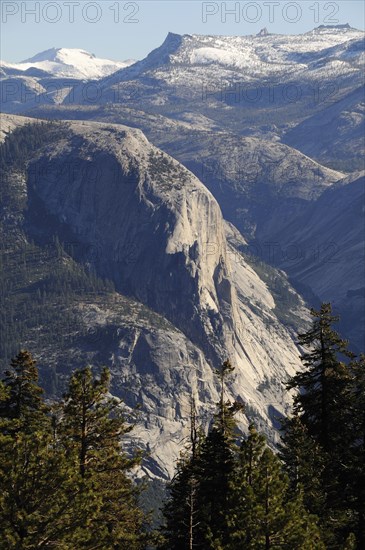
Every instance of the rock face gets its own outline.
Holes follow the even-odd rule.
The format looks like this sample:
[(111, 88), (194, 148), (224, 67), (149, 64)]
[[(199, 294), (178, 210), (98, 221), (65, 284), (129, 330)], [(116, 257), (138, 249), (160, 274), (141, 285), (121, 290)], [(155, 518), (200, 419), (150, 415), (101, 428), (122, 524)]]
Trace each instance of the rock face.
[[(65, 361), (66, 369), (84, 365), (78, 358), (80, 347), (90, 363), (97, 365), (106, 365), (111, 369), (112, 380), (111, 393), (122, 398), (128, 408), (141, 407), (141, 418), (132, 433), (130, 443), (148, 451), (148, 455), (143, 462), (140, 473), (166, 480), (173, 475), (175, 462), (180, 453), (182, 442), (188, 433), (188, 423), (191, 395), (195, 396), (197, 406), (202, 422), (206, 425), (206, 416), (212, 414), (218, 395), (214, 374), (201, 349), (197, 348), (185, 335), (165, 319), (132, 300), (127, 300), (118, 293), (103, 301), (85, 301), (81, 299), (72, 309), (80, 324), (93, 338), (87, 340), (85, 354), (85, 341), (78, 340), (69, 350), (57, 349), (56, 362)], [(45, 358), (38, 357), (39, 364), (47, 366)], [(47, 355), (47, 350), (42, 350), (42, 355)]]
[(163, 141), (159, 145), (191, 170), (213, 194), (221, 206), (225, 218), (234, 223), (247, 238), (254, 239), (282, 225), (287, 217), (294, 216), (306, 203), (314, 200), (335, 183), (344, 177), (343, 173), (326, 168), (297, 150), (278, 142), (268, 142), (258, 138), (237, 136), (227, 132), (181, 128), (179, 132), (172, 128), (158, 134), (152, 131), (152, 138)]
[[(33, 190), (44, 203), (48, 211), (66, 224), (84, 245), (92, 248), (94, 257), (90, 258), (99, 273), (113, 280), (121, 292), (131, 295), (166, 317), (207, 349), (214, 334), (222, 335), (225, 330), (231, 330), (234, 313), (231, 284), (229, 280), (223, 224), (219, 208), (213, 197), (195, 177), (170, 157), (153, 147), (140, 131), (111, 125), (72, 123), (72, 140), (54, 148), (29, 167), (36, 174), (49, 173), (47, 178), (36, 178)], [(64, 165), (72, 168), (77, 165), (77, 177), (70, 177), (69, 171), (64, 171)]]
[[(241, 252), (246, 242), (234, 226), (224, 223), (217, 202), (197, 178), (176, 161), (150, 144), (139, 130), (111, 124), (74, 122), (68, 124), (68, 130), (36, 153), (27, 168), (28, 207), (24, 229), (39, 240), (57, 235), (61, 240), (70, 239), (76, 247), (75, 259), (100, 275), (114, 281), (118, 292), (101, 299), (83, 299), (82, 294), (67, 307), (76, 320), (72, 345), (65, 349), (61, 344), (42, 350), (38, 359), (43, 369), (50, 363), (63, 365), (63, 373), (85, 361), (111, 366), (113, 376), (113, 394), (124, 396), (129, 406), (141, 401), (143, 422), (136, 430), (133, 444), (140, 443), (151, 451), (151, 456), (144, 465), (145, 471), (162, 478), (170, 476), (183, 439), (187, 432), (190, 393), (196, 394), (200, 416), (203, 421), (215, 406), (218, 388), (214, 370), (227, 356), (237, 368), (229, 387), (229, 395), (248, 404), (246, 417), (241, 418), (242, 430), (251, 418), (275, 441), (276, 417), (287, 410), (290, 400), (285, 391), (284, 382), (299, 366), (298, 350), (293, 340), (296, 328), (306, 323), (308, 318), (302, 299), (293, 291), (283, 273), (253, 262)], [(93, 340), (83, 337), (84, 331), (98, 336)]]

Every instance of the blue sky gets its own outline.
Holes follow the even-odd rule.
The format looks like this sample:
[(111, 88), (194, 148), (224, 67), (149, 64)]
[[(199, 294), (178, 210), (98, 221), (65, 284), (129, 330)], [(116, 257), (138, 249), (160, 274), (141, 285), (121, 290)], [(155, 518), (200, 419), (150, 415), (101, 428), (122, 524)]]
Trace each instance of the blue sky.
[(1, 45), (0, 58), (10, 62), (20, 61), (41, 51), (53, 47), (82, 48), (100, 57), (122, 60), (128, 58), (141, 59), (153, 49), (161, 44), (169, 31), (181, 34), (208, 34), (239, 35), (256, 34), (262, 27), (267, 27), (270, 32), (296, 34), (308, 31), (321, 24), (349, 23), (353, 27), (364, 29), (364, 3), (360, 0), (344, 0), (333, 2), (326, 0), (308, 0), (290, 1), (268, 0), (253, 1), (205, 2), (197, 0), (152, 0), (138, 1), (101, 0), (94, 2), (88, 0), (24, 1), (1, 1)]

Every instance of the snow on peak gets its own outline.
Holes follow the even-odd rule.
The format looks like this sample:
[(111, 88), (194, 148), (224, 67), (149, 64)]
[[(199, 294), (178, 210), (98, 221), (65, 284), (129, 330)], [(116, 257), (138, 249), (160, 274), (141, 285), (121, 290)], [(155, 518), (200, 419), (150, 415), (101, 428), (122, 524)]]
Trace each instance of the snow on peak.
[(96, 79), (107, 76), (120, 69), (128, 66), (134, 63), (132, 59), (124, 62), (98, 58), (93, 54), (82, 49), (72, 48), (52, 48), (39, 53), (19, 63), (13, 64), (4, 63), (3, 66), (22, 71), (26, 71), (32, 67), (46, 72), (58, 77)]
[[(247, 80), (286, 74), (291, 77), (301, 71), (313, 71), (317, 68), (313, 66), (323, 54), (324, 64), (328, 63), (328, 49), (336, 47), (338, 56), (342, 58), (351, 43), (363, 40), (364, 33), (347, 25), (323, 26), (301, 35), (288, 35), (272, 34), (265, 27), (256, 35), (229, 36), (185, 34), (181, 35), (169, 33), (163, 43), (142, 60), (107, 79), (108, 84), (123, 80), (138, 78), (142, 74), (152, 74), (158, 78), (170, 78), (166, 75), (170, 71), (175, 85), (179, 77), (186, 84), (192, 70), (194, 80), (200, 79), (214, 71), (220, 71), (218, 78), (231, 77), (238, 72), (244, 71), (244, 75)], [(328, 67), (336, 76), (338, 67)], [(348, 71), (355, 70), (350, 63)], [(322, 78), (322, 72), (317, 78)]]
[(348, 22), (345, 24), (326, 25), (322, 24), (312, 30), (315, 32), (332, 32), (341, 31), (339, 32), (355, 31), (357, 32), (358, 30), (350, 26)]
[(89, 59), (95, 59), (95, 55), (91, 54), (86, 51), (82, 49), (52, 48), (39, 53), (32, 57), (21, 62), (22, 63), (36, 63), (45, 61), (65, 63), (72, 64), (67, 61), (74, 61), (78, 58)]

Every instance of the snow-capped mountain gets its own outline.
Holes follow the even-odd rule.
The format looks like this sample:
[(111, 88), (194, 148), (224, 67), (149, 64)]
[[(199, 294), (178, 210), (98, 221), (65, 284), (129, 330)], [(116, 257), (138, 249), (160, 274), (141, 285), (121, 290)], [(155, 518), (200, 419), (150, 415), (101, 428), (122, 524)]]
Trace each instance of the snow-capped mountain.
[[(189, 111), (199, 116), (204, 115), (217, 124), (242, 135), (260, 135), (264, 127), (270, 138), (274, 136), (281, 137), (285, 130), (318, 112), (331, 103), (338, 101), (363, 83), (364, 45), (364, 32), (345, 26), (318, 27), (302, 35), (278, 35), (267, 33), (251, 36), (210, 36), (169, 34), (161, 46), (150, 53), (146, 58), (99, 81), (99, 94), (98, 103), (126, 103), (133, 108), (178, 118), (181, 112)], [(88, 104), (82, 86), (76, 85), (64, 100), (65, 104)]]
[(364, 58), (364, 32), (345, 26), (337, 27), (320, 27), (301, 35), (285, 35), (267, 34), (251, 36), (223, 36), (177, 35), (170, 32), (162, 45), (132, 67), (121, 71), (105, 81), (109, 84), (145, 76), (150, 76), (171, 85), (184, 85), (185, 88), (217, 83), (218, 79), (230, 79), (239, 77), (246, 83), (267, 80), (296, 79), (305, 73), (307, 79), (318, 80), (324, 76), (341, 76), (360, 72)]
[[(260, 126), (275, 125), (273, 134), (281, 136), (283, 121), (288, 127), (319, 111), (330, 102), (337, 101), (362, 84), (364, 56), (364, 32), (343, 25), (321, 27), (300, 35), (277, 35), (267, 32), (252, 36), (210, 36), (169, 34), (161, 46), (153, 51), (144, 59), (115, 71), (103, 77), (101, 68), (96, 66), (96, 60), (89, 54), (71, 50), (55, 50), (27, 61), (24, 66), (25, 71), (15, 73), (32, 78), (43, 85), (43, 79), (33, 71), (50, 71), (55, 63), (60, 69), (60, 74), (71, 76), (70, 67), (75, 67), (77, 79), (99, 78), (97, 99), (90, 99), (85, 92), (83, 83), (73, 83), (73, 87), (54, 102), (77, 105), (93, 103), (125, 103), (134, 108), (159, 113), (177, 117), (182, 110), (205, 116), (237, 133), (251, 135), (261, 131)], [(53, 100), (41, 86), (36, 97), (28, 93), (16, 94), (17, 82), (7, 80), (15, 77), (7, 68), (7, 76), (1, 80), (6, 86), (2, 108), (7, 112), (26, 114), (26, 110), (44, 103), (52, 104)], [(30, 83), (24, 82), (24, 87), (28, 88)], [(54, 62), (59, 57), (62, 62)], [(106, 62), (107, 67), (114, 62)]]
[(41, 77), (42, 72), (49, 75), (65, 78), (84, 79), (98, 79), (109, 75), (118, 70), (126, 67), (134, 63), (134, 60), (120, 61), (115, 61), (98, 58), (93, 54), (81, 49), (71, 48), (51, 48), (19, 63), (12, 63), (1, 62), (2, 69), (8, 74), (23, 73), (31, 74), (37, 76), (36, 70)]

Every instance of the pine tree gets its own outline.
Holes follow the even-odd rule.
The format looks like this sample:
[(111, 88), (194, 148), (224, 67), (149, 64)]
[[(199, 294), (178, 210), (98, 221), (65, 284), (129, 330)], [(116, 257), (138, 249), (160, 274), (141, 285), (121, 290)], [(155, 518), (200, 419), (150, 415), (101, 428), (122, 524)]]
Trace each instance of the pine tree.
[(234, 549), (240, 546), (249, 548), (255, 538), (255, 532), (257, 529), (256, 512), (254, 499), (255, 495), (254, 482), (257, 475), (257, 466), (262, 454), (265, 442), (265, 438), (257, 432), (252, 424), (249, 427), (249, 436), (246, 441), (242, 442), (237, 462), (235, 477), (231, 481), (231, 491), (230, 496), (233, 512), (231, 516), (230, 523), (231, 537), (230, 548)]
[(349, 451), (350, 454), (349, 483), (351, 487), (352, 505), (356, 516), (354, 529), (359, 550), (365, 547), (365, 356), (363, 353), (358, 359), (353, 361), (350, 366), (352, 374), (353, 387), (352, 390), (352, 422), (349, 429), (351, 430), (353, 437), (353, 441)]
[(99, 379), (93, 379), (90, 367), (75, 373), (71, 378), (69, 391), (62, 405), (53, 407), (54, 415), (50, 415), (50, 408), (45, 406), (34, 360), (28, 352), (21, 352), (12, 363), (12, 370), (7, 371), (5, 380), (0, 384), (0, 540), (4, 549), (11, 548), (27, 549), (56, 547), (67, 550), (71, 548), (99, 549), (103, 550), (126, 548), (136, 550), (144, 547), (147, 539), (143, 527), (144, 517), (137, 504), (137, 493), (131, 480), (127, 475), (137, 462), (136, 458), (128, 458), (121, 448), (121, 438), (132, 429), (125, 421), (121, 413), (119, 402), (108, 397), (109, 373), (105, 369)]
[(332, 315), (331, 304), (322, 304), (320, 311), (310, 310), (314, 320), (311, 328), (308, 332), (299, 335), (299, 344), (306, 349), (301, 358), (305, 369), (299, 372), (293, 377), (288, 385), (289, 389), (293, 388), (300, 389), (294, 399), (294, 411), (299, 414), (303, 423), (307, 426), (309, 433), (317, 439), (325, 451), (333, 451), (333, 444), (341, 439), (339, 432), (339, 423), (343, 418), (343, 405), (347, 403), (347, 396), (346, 392), (351, 379), (348, 367), (339, 358), (344, 357), (352, 358), (353, 354), (348, 351), (348, 344), (332, 328), (332, 324), (338, 321), (338, 317)]
[(225, 361), (218, 373), (221, 383), (221, 393), (217, 413), (214, 419), (213, 425), (202, 445), (198, 463), (198, 474), (199, 484), (197, 498), (197, 505), (200, 511), (197, 538), (198, 548), (219, 550), (224, 548), (228, 543), (230, 535), (229, 521), (230, 511), (230, 501), (229, 496), (231, 479), (234, 475), (235, 463), (235, 456), (238, 450), (236, 443), (237, 436), (236, 429), (236, 423), (234, 417), (236, 413), (243, 410), (243, 404), (225, 400), (225, 390), (226, 378), (233, 370), (229, 361)]
[(2, 380), (0, 382), (0, 401), (1, 405), (0, 406), (3, 406), (8, 399), (10, 391), (9, 390)]
[(35, 362), (29, 352), (23, 351), (11, 362), (12, 369), (8, 371), (1, 385), (0, 398), (0, 445), (1, 449), (0, 460), (0, 537), (3, 549), (10, 548), (46, 548), (50, 544), (57, 543), (59, 548), (63, 548), (61, 541), (63, 533), (74, 524), (76, 518), (71, 518), (68, 511), (74, 496), (74, 491), (63, 455), (58, 448), (52, 434), (51, 419), (42, 397), (42, 390), (38, 384), (38, 374)]
[(323, 473), (327, 458), (321, 447), (311, 435), (309, 435), (307, 427), (303, 424), (298, 414), (292, 416), (284, 420), (282, 424), (282, 443), (279, 447), (280, 452), (280, 456), (285, 465), (285, 469), (289, 477), (291, 489), (294, 496), (303, 490), (303, 498), (306, 508), (316, 515), (321, 515), (326, 501), (326, 495), (322, 480)]
[(84, 526), (70, 534), (66, 542), (73, 547), (94, 548), (97, 540), (97, 548), (108, 550), (112, 548), (125, 548), (136, 550), (143, 547), (142, 529), (144, 518), (138, 506), (136, 489), (127, 474), (139, 461), (138, 457), (128, 459), (121, 446), (122, 437), (133, 428), (125, 422), (120, 403), (108, 396), (110, 377), (109, 370), (103, 369), (100, 378), (94, 379), (91, 368), (87, 367), (73, 374), (62, 406), (58, 433), (68, 461), (76, 472), (76, 483), (79, 489), (79, 496), (74, 505), (76, 515), (82, 512), (87, 516)]
[[(345, 360), (353, 358), (353, 354), (348, 351), (347, 343), (332, 328), (333, 323), (338, 322), (338, 317), (332, 316), (331, 304), (322, 304), (320, 311), (310, 310), (314, 320), (311, 328), (306, 333), (299, 335), (299, 344), (305, 349), (301, 358), (305, 369), (299, 372), (289, 381), (288, 388), (297, 390), (294, 399), (294, 416), (285, 423), (284, 441), (286, 449), (284, 455), (293, 486), (299, 481), (302, 485), (305, 495), (305, 500), (310, 512), (319, 514), (327, 548), (338, 548), (347, 538), (351, 531), (353, 517), (349, 504), (350, 492), (347, 477), (349, 455), (348, 450), (352, 439), (351, 430), (348, 429), (351, 416), (350, 406), (351, 400), (351, 373)], [(295, 473), (295, 460), (299, 469)], [(315, 451), (317, 460), (312, 459)], [(299, 475), (299, 479), (295, 480), (295, 475)]]
[(193, 397), (191, 399), (190, 422), (190, 431), (189, 446), (182, 454), (177, 464), (176, 471), (174, 476), (168, 487), (169, 497), (163, 511), (165, 519), (165, 524), (162, 530), (164, 537), (164, 541), (160, 547), (164, 550), (192, 550), (197, 547), (196, 542), (196, 532), (199, 525), (199, 511), (197, 503), (197, 497), (199, 480), (197, 470), (197, 463), (203, 438), (201, 431), (197, 425), (195, 401)]
[(310, 516), (306, 511), (303, 504), (301, 493), (297, 493), (294, 498), (291, 496), (289, 480), (283, 469), (281, 461), (266, 445), (265, 438), (257, 433), (252, 423), (249, 428), (249, 436), (242, 444), (235, 478), (232, 482), (231, 494), (232, 510), (230, 526), (231, 530), (231, 539), (228, 549), (235, 550), (240, 548), (268, 550), (274, 548), (323, 549), (324, 545), (321, 541), (315, 518)]
[(195, 408), (193, 404), (191, 415), (191, 437), (189, 449), (182, 456), (178, 463), (176, 473), (170, 485), (170, 498), (164, 510), (166, 525), (164, 529), (165, 539), (164, 550), (220, 549), (225, 548), (229, 535), (228, 519), (229, 513), (229, 483), (234, 471), (235, 461), (235, 453), (238, 449), (235, 442), (237, 436), (234, 415), (243, 408), (243, 404), (233, 403), (225, 400), (225, 388), (226, 378), (233, 370), (230, 364), (227, 360), (217, 372), (221, 382), (220, 400), (218, 404), (218, 410), (214, 418), (213, 424), (206, 437), (202, 437), (196, 426)]
[(43, 390), (38, 383), (38, 371), (35, 361), (30, 353), (25, 350), (21, 350), (15, 358), (11, 360), (11, 368), (5, 372), (5, 376), (3, 383), (7, 390), (7, 398), (0, 403), (0, 417), (10, 419), (17, 420), (23, 424), (29, 424), (28, 429), (32, 429), (32, 422), (42, 421), (45, 417), (46, 408), (43, 398)]

